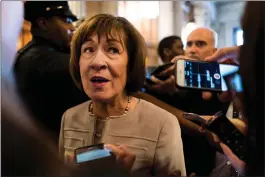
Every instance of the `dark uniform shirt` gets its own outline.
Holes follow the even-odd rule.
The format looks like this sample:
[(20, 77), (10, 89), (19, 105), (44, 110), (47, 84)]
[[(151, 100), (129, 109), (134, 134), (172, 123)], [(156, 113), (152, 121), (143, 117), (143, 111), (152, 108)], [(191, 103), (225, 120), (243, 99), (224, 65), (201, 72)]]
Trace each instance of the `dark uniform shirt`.
[(23, 100), (30, 112), (34, 117), (50, 130), (55, 133), (56, 141), (58, 140), (59, 135), (61, 118), (64, 112), (69, 108), (88, 100), (88, 97), (80, 90), (77, 87), (74, 83), (70, 75), (69, 69), (70, 55), (70, 51), (65, 50), (54, 45), (50, 42), (46, 36), (35, 29), (36, 31), (32, 30), (33, 38), (27, 45), (18, 52), (14, 69), (18, 90)]

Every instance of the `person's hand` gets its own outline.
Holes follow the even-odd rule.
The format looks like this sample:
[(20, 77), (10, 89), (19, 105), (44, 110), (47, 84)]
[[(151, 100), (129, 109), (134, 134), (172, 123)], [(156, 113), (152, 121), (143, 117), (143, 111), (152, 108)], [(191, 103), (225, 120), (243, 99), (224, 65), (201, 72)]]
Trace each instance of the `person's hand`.
[[(227, 47), (218, 49), (214, 54), (210, 56), (205, 58), (205, 61), (216, 61), (225, 64), (239, 64), (238, 55), (239, 55), (240, 47), (236, 46), (232, 47)], [(226, 101), (231, 100), (231, 97), (229, 93), (227, 92), (222, 92), (224, 93), (220, 94), (219, 100), (222, 101)], [(211, 92), (204, 92), (203, 91), (202, 96), (204, 100), (208, 100), (211, 99), (212, 95)]]
[(150, 76), (152, 77), (150, 79), (156, 84), (151, 85), (147, 84), (148, 89), (151, 91), (152, 91), (160, 93), (167, 93), (171, 95), (173, 95), (177, 90), (175, 82), (175, 78), (172, 74), (169, 78), (164, 81), (160, 80), (154, 76)]
[(205, 61), (215, 61), (223, 63), (225, 61), (227, 63), (232, 63), (230, 62), (234, 63), (239, 64), (238, 56), (239, 54), (240, 48), (239, 46), (236, 46), (232, 47), (226, 47), (218, 49), (213, 55), (205, 58)]
[[(156, 75), (161, 76), (167, 76), (174, 75), (175, 71), (175, 65), (173, 65), (168, 68), (164, 70), (158, 74)], [(181, 55), (179, 56), (174, 57), (171, 61), (171, 63), (175, 63), (178, 59), (183, 59), (194, 60), (194, 59)]]
[[(203, 128), (200, 130), (206, 132), (207, 138), (210, 144), (215, 147), (218, 148), (220, 147), (224, 154), (229, 160), (233, 166), (238, 172), (239, 174), (244, 175), (244, 171), (246, 166), (246, 163), (237, 157), (228, 146), (223, 143), (216, 134)], [(246, 136), (247, 132), (247, 124), (243, 121), (239, 119), (230, 119), (230, 121), (242, 134)], [(203, 116), (203, 118), (208, 119), (208, 117)], [(219, 144), (220, 146), (217, 145)]]
[[(230, 161), (233, 166), (238, 172), (239, 174), (244, 175), (245, 167), (246, 167), (246, 163), (237, 157), (228, 146), (221, 142), (220, 141), (220, 145), (223, 151), (226, 156)], [(247, 124), (243, 121), (239, 119), (231, 119), (231, 122), (242, 134), (246, 136), (247, 132)]]
[(117, 146), (112, 144), (106, 144), (105, 146), (106, 148), (111, 150), (112, 152), (116, 157), (116, 161), (124, 166), (126, 170), (131, 171), (131, 169), (135, 160), (136, 156), (135, 154), (131, 153), (128, 149), (126, 145), (121, 145)]
[[(171, 66), (160, 73), (156, 75), (159, 76), (169, 76), (169, 78), (167, 80), (163, 81), (160, 80), (154, 76), (151, 76), (151, 80), (157, 84), (151, 85), (147, 85), (148, 89), (151, 91), (153, 91), (161, 93), (167, 93), (171, 95), (172, 95), (178, 91), (177, 87), (176, 86), (174, 72), (175, 74), (175, 65), (173, 65)], [(174, 63), (179, 59), (183, 59), (194, 60), (194, 59), (184, 56), (180, 55), (182, 56), (177, 56), (172, 59), (171, 62)]]
[(208, 141), (209, 142), (211, 146), (215, 147), (216, 149), (217, 150), (221, 152), (221, 150), (231, 163), (233, 167), (237, 170), (240, 175), (244, 175), (246, 164), (246, 163), (237, 157), (228, 146), (223, 143), (216, 134), (210, 131), (204, 129), (200, 130), (203, 132), (204, 131)]
[(195, 60), (196, 62), (197, 59), (192, 58), (182, 55), (180, 55), (175, 57), (170, 61), (173, 63), (174, 63), (178, 60), (180, 59), (191, 60)]
[(220, 141), (220, 145), (224, 153), (229, 160), (233, 166), (238, 172), (240, 175), (244, 175), (246, 166), (246, 163), (237, 157), (228, 146), (221, 142)]
[[(180, 59), (193, 60), (197, 61), (196, 60), (198, 59), (194, 59), (186, 56), (177, 56), (175, 57), (170, 61), (174, 63), (175, 62)], [(212, 97), (212, 93), (210, 92), (202, 92), (202, 98), (205, 100), (210, 100)], [(174, 73), (174, 70), (173, 71)]]
[[(232, 100), (232, 96), (230, 92), (228, 91), (224, 91), (226, 92), (223, 92), (217, 95), (219, 100), (222, 102), (228, 102)], [(213, 96), (211, 92), (205, 91), (203, 92), (202, 93), (202, 98), (205, 100), (210, 100), (212, 97)]]

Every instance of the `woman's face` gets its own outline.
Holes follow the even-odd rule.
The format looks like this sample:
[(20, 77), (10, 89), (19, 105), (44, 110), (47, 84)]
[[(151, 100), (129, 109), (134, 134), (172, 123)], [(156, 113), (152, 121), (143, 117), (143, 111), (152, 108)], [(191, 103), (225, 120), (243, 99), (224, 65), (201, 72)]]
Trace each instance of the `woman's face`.
[(83, 88), (86, 94), (94, 101), (104, 102), (108, 102), (120, 96), (124, 93), (124, 89), (126, 84), (127, 76), (127, 67), (128, 59), (127, 50), (123, 41), (116, 40), (119, 38), (113, 38), (109, 37), (107, 40), (106, 35), (102, 35), (98, 40), (98, 36), (95, 34), (88, 38), (86, 42), (85, 41), (81, 47), (81, 54), (79, 63), (80, 67), (80, 72)]

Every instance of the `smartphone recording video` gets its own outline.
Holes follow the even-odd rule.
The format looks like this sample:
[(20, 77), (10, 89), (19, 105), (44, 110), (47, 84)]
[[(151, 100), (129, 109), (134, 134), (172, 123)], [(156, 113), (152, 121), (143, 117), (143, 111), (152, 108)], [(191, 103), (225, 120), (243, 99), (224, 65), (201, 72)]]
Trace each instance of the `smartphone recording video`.
[(220, 64), (216, 62), (206, 62), (180, 59), (176, 61), (176, 69), (175, 74), (176, 82), (177, 86), (186, 88), (197, 89), (212, 91), (216, 91), (218, 92), (225, 91), (229, 90), (224, 79), (224, 76), (237, 72), (239, 70), (239, 66), (235, 65), (227, 64)]

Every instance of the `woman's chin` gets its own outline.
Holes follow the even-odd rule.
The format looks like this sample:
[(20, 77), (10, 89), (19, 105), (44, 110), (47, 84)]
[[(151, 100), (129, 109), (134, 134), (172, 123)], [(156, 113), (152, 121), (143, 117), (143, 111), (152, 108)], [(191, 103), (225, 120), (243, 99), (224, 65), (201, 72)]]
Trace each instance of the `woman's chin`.
[(92, 100), (96, 102), (108, 102), (110, 99), (110, 97), (101, 95), (94, 95), (90, 97), (91, 99)]

